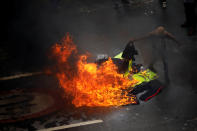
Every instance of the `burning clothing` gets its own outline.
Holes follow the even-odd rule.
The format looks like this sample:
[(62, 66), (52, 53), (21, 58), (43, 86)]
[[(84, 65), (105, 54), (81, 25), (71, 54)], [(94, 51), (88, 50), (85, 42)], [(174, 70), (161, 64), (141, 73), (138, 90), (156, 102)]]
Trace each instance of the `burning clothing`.
[[(128, 43), (123, 52), (122, 52), (116, 56), (115, 57), (115, 58), (124, 59), (125, 62), (122, 63), (122, 67), (127, 66), (127, 70), (125, 70), (124, 75), (125, 77), (129, 77), (127, 76), (131, 75), (130, 79), (133, 79), (138, 81), (138, 83), (136, 83), (134, 88), (130, 93), (130, 94), (135, 95), (145, 92), (138, 98), (143, 101), (147, 101), (158, 94), (162, 90), (163, 86), (160, 85), (162, 84), (155, 79), (158, 77), (157, 74), (148, 69), (144, 71), (139, 68), (138, 67), (137, 72), (134, 73), (132, 70), (134, 70), (137, 65), (131, 62), (134, 61), (136, 61), (135, 60), (134, 56), (138, 54), (138, 53), (135, 49), (133, 42), (129, 42), (131, 43)], [(159, 53), (154, 55), (156, 56), (160, 56), (161, 53), (161, 56), (164, 66), (165, 74), (166, 72), (168, 73), (168, 68), (165, 55), (166, 44), (164, 39), (161, 39), (161, 41), (160, 45), (156, 44), (158, 45), (153, 44), (153, 48), (157, 50), (155, 52)], [(164, 75), (168, 76), (169, 75), (167, 74)], [(168, 81), (168, 77), (166, 78)], [(161, 49), (163, 50), (158, 50)], [(158, 32), (157, 33), (158, 35)], [(157, 48), (159, 49), (156, 49)]]
[[(90, 63), (87, 61), (89, 54), (82, 54), (78, 53), (77, 48), (72, 39), (69, 35), (65, 36), (60, 42), (55, 44), (52, 48), (52, 57), (57, 61), (54, 67), (57, 69), (56, 74), (57, 79), (58, 77), (60, 87), (63, 91), (63, 98), (72, 99), (72, 104), (76, 106), (76, 107), (87, 106), (91, 107), (96, 106), (118, 106), (130, 104), (136, 104), (136, 96), (128, 93), (133, 89), (144, 82), (149, 82), (157, 78), (155, 73), (149, 70), (137, 70), (138, 72), (133, 73), (134, 67), (139, 67), (134, 64), (132, 59), (134, 58), (135, 52), (134, 46), (132, 44), (127, 46), (129, 47), (124, 50), (132, 50), (127, 53), (123, 52), (120, 59), (115, 58), (111, 58), (105, 59), (100, 61), (100, 65), (98, 62), (94, 63)], [(120, 66), (120, 68), (124, 67), (120, 64), (127, 65), (126, 72), (132, 75), (123, 75), (124, 73), (120, 73), (117, 71)], [(119, 62), (120, 65), (116, 65), (115, 61)], [(70, 61), (74, 59), (77, 61)]]
[[(160, 82), (156, 81), (155, 79), (158, 77), (157, 74), (148, 69), (144, 71), (140, 70), (140, 68), (137, 69), (137, 72), (133, 73), (135, 72), (133, 71), (137, 65), (133, 63), (132, 64), (132, 60), (135, 60), (134, 55), (136, 55), (138, 54), (134, 47), (133, 43), (128, 43), (126, 47), (123, 52), (114, 57), (116, 58), (120, 58), (119, 59), (119, 60), (124, 59), (126, 59), (126, 62), (128, 63), (122, 62), (122, 66), (119, 67), (122, 67), (127, 66), (127, 70), (125, 70), (124, 75), (126, 77), (130, 76), (128, 75), (132, 75), (130, 78), (138, 81), (138, 83), (136, 83), (134, 88), (130, 93), (130, 94), (135, 95), (140, 94), (138, 93), (146, 92), (140, 96), (139, 99), (143, 101), (147, 101), (159, 93), (163, 87), (161, 86)], [(165, 58), (165, 56), (166, 55), (162, 54), (163, 58)], [(163, 44), (164, 46), (166, 45), (164, 44)], [(164, 47), (163, 49), (165, 49)], [(165, 62), (164, 64), (166, 64)]]
[[(139, 100), (146, 101), (150, 99), (159, 93), (162, 89), (163, 88), (159, 82), (155, 80), (158, 78), (157, 74), (148, 69), (143, 71), (142, 69), (140, 72), (140, 66), (139, 68), (137, 67), (139, 66), (133, 63), (132, 65), (127, 63), (127, 64), (123, 62), (123, 60), (116, 58), (112, 58), (114, 64), (119, 68), (119, 72), (124, 74), (124, 77), (129, 77), (129, 79), (139, 81), (134, 85), (134, 89), (128, 94), (134, 95), (141, 94), (139, 93), (146, 92), (138, 98), (141, 99)], [(138, 68), (137, 71), (138, 72), (134, 73), (136, 67), (137, 69)], [(126, 71), (122, 68), (122, 67), (126, 67)], [(106, 59), (101, 62), (107, 61), (107, 59)]]

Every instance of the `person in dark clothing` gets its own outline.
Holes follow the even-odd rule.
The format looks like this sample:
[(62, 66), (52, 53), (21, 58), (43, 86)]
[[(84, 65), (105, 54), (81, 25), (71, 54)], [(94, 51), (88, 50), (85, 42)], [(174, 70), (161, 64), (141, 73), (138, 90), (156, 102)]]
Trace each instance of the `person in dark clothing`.
[(195, 34), (196, 30), (195, 31), (196, 25), (196, 21), (195, 6), (196, 0), (184, 0), (185, 17), (185, 19), (186, 19), (184, 24), (180, 25), (182, 26), (180, 27), (187, 28), (188, 32), (188, 35), (191, 36)]

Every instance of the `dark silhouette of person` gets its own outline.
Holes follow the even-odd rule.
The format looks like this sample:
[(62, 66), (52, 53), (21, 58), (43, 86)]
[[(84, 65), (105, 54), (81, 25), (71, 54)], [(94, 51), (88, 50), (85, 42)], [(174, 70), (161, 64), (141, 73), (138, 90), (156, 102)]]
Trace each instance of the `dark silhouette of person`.
[(196, 0), (184, 0), (185, 17), (185, 21), (184, 24), (180, 25), (182, 26), (180, 27), (187, 28), (187, 34), (190, 36), (194, 35), (196, 31), (196, 21), (195, 6)]

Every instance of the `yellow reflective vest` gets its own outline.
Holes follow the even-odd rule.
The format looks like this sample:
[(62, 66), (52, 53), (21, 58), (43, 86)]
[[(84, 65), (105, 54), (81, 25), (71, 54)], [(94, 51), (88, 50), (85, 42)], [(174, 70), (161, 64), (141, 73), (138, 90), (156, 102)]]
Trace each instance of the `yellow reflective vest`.
[[(148, 82), (150, 81), (158, 78), (158, 75), (150, 70), (151, 69), (146, 69), (146, 70), (138, 72), (138, 73), (132, 75), (132, 79), (134, 79), (138, 81), (140, 81), (136, 84), (134, 85), (138, 85), (144, 82)], [(125, 77), (129, 77), (128, 76), (132, 70), (132, 60), (130, 60), (129, 63), (127, 71), (123, 74)], [(120, 53), (113, 58), (123, 59), (122, 56), (123, 52)]]

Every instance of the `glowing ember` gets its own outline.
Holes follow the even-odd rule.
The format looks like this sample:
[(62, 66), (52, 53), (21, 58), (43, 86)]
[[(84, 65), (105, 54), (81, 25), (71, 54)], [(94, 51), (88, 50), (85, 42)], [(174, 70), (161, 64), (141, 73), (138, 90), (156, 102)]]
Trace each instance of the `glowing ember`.
[(79, 55), (77, 52), (77, 49), (70, 36), (68, 35), (64, 38), (63, 38), (60, 44), (55, 44), (52, 48), (53, 55), (56, 57), (58, 64), (55, 66), (59, 69), (56, 75), (62, 88), (64, 89), (66, 95), (72, 97), (73, 99), (72, 103), (77, 107), (84, 106), (117, 106), (135, 103), (135, 96), (128, 96), (128, 91), (126, 91), (128, 87), (131, 87), (139, 81), (131, 80), (127, 78), (123, 77), (123, 74), (118, 74), (116, 65), (112, 62), (111, 58), (98, 67), (98, 65), (94, 63), (87, 63), (88, 54)]

